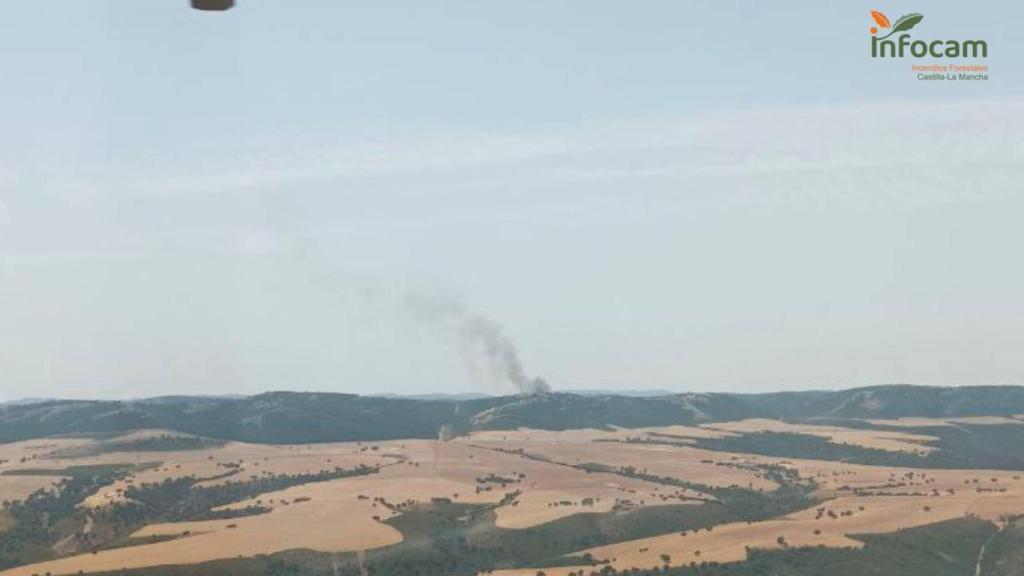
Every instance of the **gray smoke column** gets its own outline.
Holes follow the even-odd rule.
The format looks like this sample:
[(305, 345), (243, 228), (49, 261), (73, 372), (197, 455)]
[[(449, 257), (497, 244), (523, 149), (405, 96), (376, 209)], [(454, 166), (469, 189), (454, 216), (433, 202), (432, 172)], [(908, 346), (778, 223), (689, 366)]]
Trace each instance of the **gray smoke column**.
[(469, 309), (459, 302), (418, 293), (408, 293), (405, 298), (405, 303), (418, 319), (440, 327), (456, 336), (464, 356), (469, 361), (471, 370), (482, 364), (488, 372), (489, 377), (521, 394), (533, 394), (551, 391), (549, 384), (541, 378), (529, 378), (525, 372), (514, 341), (506, 334), (502, 325), (487, 316)]

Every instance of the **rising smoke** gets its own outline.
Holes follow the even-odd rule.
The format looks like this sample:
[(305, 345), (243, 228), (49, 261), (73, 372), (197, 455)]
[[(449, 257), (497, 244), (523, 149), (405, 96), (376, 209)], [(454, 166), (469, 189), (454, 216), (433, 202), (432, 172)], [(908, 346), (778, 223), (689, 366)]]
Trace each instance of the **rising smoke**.
[(524, 369), (514, 342), (505, 332), (503, 326), (494, 320), (456, 301), (422, 293), (407, 293), (404, 299), (406, 307), (411, 310), (418, 320), (439, 327), (455, 336), (469, 368), (476, 375), (481, 367), (485, 369), (488, 378), (521, 394), (536, 394), (550, 391), (550, 386), (544, 379), (537, 377), (529, 378)]

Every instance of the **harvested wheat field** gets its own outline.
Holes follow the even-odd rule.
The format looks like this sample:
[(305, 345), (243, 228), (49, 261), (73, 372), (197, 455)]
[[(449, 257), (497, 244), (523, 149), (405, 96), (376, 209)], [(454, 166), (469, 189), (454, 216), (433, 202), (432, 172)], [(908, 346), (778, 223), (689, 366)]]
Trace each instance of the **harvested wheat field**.
[(38, 573), (69, 574), (81, 571), (106, 571), (174, 564), (192, 564), (213, 560), (270, 553), (289, 549), (302, 548), (327, 551), (353, 551), (384, 546), (401, 541), (401, 533), (371, 518), (378, 513), (367, 503), (347, 501), (343, 504), (320, 503), (303, 506), (298, 504), (266, 514), (247, 518), (147, 527), (138, 532), (138, 536), (163, 535), (182, 535), (179, 539), (100, 552), (14, 569), (3, 573), (13, 575)]
[[(584, 466), (590, 464), (598, 464), (614, 470), (629, 468), (641, 473), (682, 480), (696, 484), (715, 486), (739, 486), (762, 490), (773, 490), (777, 485), (766, 477), (758, 466), (758, 457), (715, 452), (693, 448), (683, 445), (632, 443), (608, 439), (597, 432), (590, 441), (556, 442), (541, 440), (490, 440), (473, 435), (466, 442), (478, 446), (511, 451), (522, 451), (526, 454), (570, 466)], [(629, 430), (622, 433), (631, 437), (650, 436), (650, 428), (645, 432)]]
[[(0, 502), (7, 501), (21, 500), (37, 490), (53, 486), (66, 476), (60, 473), (67, 465), (63, 462), (48, 459), (44, 456), (52, 451), (88, 444), (88, 440), (48, 440), (43, 441), (35, 440), (5, 444), (0, 444)], [(31, 470), (32, 475), (22, 475)]]
[(648, 568), (661, 565), (660, 554), (668, 554), (676, 560), (672, 564), (689, 564), (692, 560), (726, 562), (746, 559), (747, 547), (767, 549), (785, 546), (861, 546), (859, 541), (851, 539), (847, 535), (884, 533), (971, 515), (995, 521), (1003, 514), (1024, 512), (1024, 484), (1018, 484), (1010, 494), (978, 495), (970, 494), (940, 498), (916, 497), (842, 497), (784, 519), (748, 524), (730, 524), (685, 536), (674, 534), (587, 550), (597, 559), (612, 560), (613, 566), (622, 569), (635, 566)]
[(372, 466), (388, 464), (401, 457), (396, 447), (384, 448), (378, 445), (346, 444), (290, 445), (276, 446), (231, 442), (213, 448), (193, 451), (117, 453), (72, 460), (76, 464), (99, 464), (160, 462), (159, 466), (143, 469), (102, 489), (85, 502), (87, 506), (99, 506), (120, 501), (126, 487), (184, 477), (210, 478), (199, 485), (212, 486), (239, 479), (286, 474), (311, 474), (336, 468), (350, 468), (361, 465)]
[(1024, 424), (1024, 420), (1020, 420), (1019, 417), (989, 416), (973, 416), (975, 417), (934, 418), (908, 417), (893, 419), (872, 419), (864, 421), (874, 425), (896, 427), (925, 428), (939, 426), (954, 426), (958, 424), (974, 425), (978, 426), (991, 425)]
[(675, 426), (632, 428), (615, 427), (609, 430), (595, 429), (544, 430), (524, 428), (506, 431), (480, 431), (472, 433), (472, 439), (479, 442), (532, 443), (589, 443), (597, 441), (625, 441), (631, 438), (644, 437), (658, 437), (686, 442), (701, 438), (719, 438), (733, 435), (728, 432), (707, 427), (673, 425)]
[[(573, 468), (455, 442), (411, 441), (377, 443), (369, 446), (356, 444), (268, 447), (235, 444), (191, 455), (180, 469), (177, 464), (163, 465), (134, 475), (127, 483), (157, 482), (185, 474), (216, 473), (223, 462), (250, 462), (252, 467), (240, 468), (239, 474), (269, 470), (303, 473), (325, 467), (356, 464), (381, 465), (379, 474), (311, 483), (266, 493), (225, 506), (219, 510), (243, 510), (251, 505), (269, 509), (266, 513), (225, 520), (155, 524), (144, 527), (133, 535), (138, 538), (180, 536), (176, 539), (83, 555), (9, 571), (11, 575), (45, 572), (59, 573), (147, 567), (173, 562), (188, 564), (302, 548), (332, 552), (354, 551), (378, 548), (402, 541), (402, 534), (383, 522), (411, 506), (442, 499), (463, 503), (496, 505), (496, 524), (503, 528), (524, 529), (581, 512), (600, 512), (663, 504), (698, 504), (709, 497), (697, 492), (609, 474), (589, 473)], [(89, 506), (99, 507), (116, 502), (123, 494), (112, 495), (113, 486), (86, 501)]]
[[(775, 549), (799, 546), (861, 547), (851, 535), (888, 532), (969, 516), (998, 521), (1008, 514), (1024, 514), (1024, 483), (1019, 472), (1005, 470), (922, 468), (770, 456), (712, 450), (705, 441), (742, 439), (766, 431), (816, 437), (909, 461), (938, 453), (934, 436), (893, 431), (795, 424), (763, 419), (750, 419), (709, 425), (603, 429), (479, 431), (447, 441), (417, 440), (280, 445), (219, 441), (160, 430), (147, 430), (97, 439), (47, 440), (0, 445), (5, 460), (0, 468), (0, 491), (13, 501), (88, 470), (125, 470), (86, 494), (77, 505), (85, 524), (53, 547), (62, 557), (14, 568), (2, 573), (11, 576), (147, 569), (167, 564), (196, 564), (301, 550), (340, 554), (378, 550), (401, 545), (407, 536), (392, 523), (405, 513), (445, 505), (485, 508), (492, 529), (524, 532), (581, 514), (612, 518), (660, 508), (678, 515), (707, 506), (729, 506), (718, 497), (738, 492), (760, 502), (797, 484), (806, 485), (807, 497), (784, 513), (738, 523), (733, 515), (707, 529), (680, 531), (669, 528), (655, 536), (623, 539), (584, 550), (565, 549), (560, 554), (587, 554), (618, 569), (744, 560), (749, 548)], [(132, 498), (180, 484), (188, 492), (241, 495), (223, 498), (202, 513), (132, 525), (122, 546), (88, 550), (91, 531), (103, 530), (104, 514), (121, 506), (145, 505)], [(535, 576), (536, 569), (496, 570), (495, 574)], [(544, 569), (551, 576), (590, 567)], [(972, 423), (998, 424), (997, 418), (971, 419)], [(951, 418), (943, 426), (960, 426)]]
[(761, 419), (746, 420), (705, 425), (708, 429), (742, 434), (768, 432), (802, 434), (821, 437), (835, 444), (843, 444), (881, 450), (922, 453), (930, 452), (934, 448), (928, 444), (937, 440), (935, 436), (876, 430), (846, 428), (838, 426), (829, 426), (794, 424), (777, 420)]
[[(850, 535), (886, 533), (968, 516), (999, 522), (1008, 515), (1024, 514), (1024, 480), (1003, 480), (1004, 492), (979, 493), (973, 490), (963, 490), (955, 494), (908, 496), (842, 496), (784, 518), (761, 522), (725, 524), (712, 529), (668, 534), (579, 551), (578, 555), (589, 554), (598, 561), (606, 562), (618, 570), (634, 568), (654, 569), (665, 565), (663, 554), (670, 558), (667, 564), (675, 566), (688, 565), (693, 562), (732, 562), (745, 560), (749, 548), (770, 549), (799, 546), (858, 547), (864, 545)], [(543, 569), (548, 576), (564, 576), (582, 569), (589, 573), (590, 565)], [(537, 569), (494, 571), (501, 576), (534, 576)], [(935, 476), (944, 480), (938, 485), (953, 485), (959, 480), (959, 473), (948, 479), (943, 472)], [(878, 475), (888, 474), (886, 470), (879, 470)]]
[(63, 477), (58, 474), (50, 475), (10, 475), (0, 474), (0, 502), (22, 500), (38, 490), (50, 488), (59, 482)]
[[(763, 465), (779, 465), (798, 471), (801, 477), (812, 479), (818, 484), (821, 504), (782, 518), (759, 522), (724, 524), (711, 529), (669, 534), (578, 551), (575, 555), (586, 554), (619, 570), (634, 568), (654, 569), (665, 565), (663, 555), (670, 557), (669, 565), (678, 566), (704, 562), (734, 562), (746, 559), (748, 548), (768, 549), (801, 546), (860, 547), (863, 543), (849, 537), (858, 534), (880, 534), (970, 516), (998, 523), (1011, 516), (1024, 514), (1024, 473), (1012, 471), (922, 469), (844, 464), (835, 462), (759, 457), (756, 461)], [(565, 576), (580, 570), (589, 573), (591, 565), (543, 569), (548, 576)], [(535, 576), (537, 569), (522, 570), (499, 570), (492, 573), (503, 576)]]

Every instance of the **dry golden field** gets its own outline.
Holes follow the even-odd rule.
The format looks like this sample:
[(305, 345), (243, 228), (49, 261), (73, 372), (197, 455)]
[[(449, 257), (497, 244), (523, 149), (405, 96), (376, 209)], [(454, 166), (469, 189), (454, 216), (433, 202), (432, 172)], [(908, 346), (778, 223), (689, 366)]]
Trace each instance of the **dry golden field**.
[[(34, 440), (5, 444), (0, 444), (0, 474), (9, 471), (23, 469), (62, 469), (66, 466), (58, 461), (42, 458), (47, 454), (57, 450), (73, 447), (88, 443), (86, 440), (62, 440)], [(56, 473), (52, 476), (0, 476), (0, 502), (10, 500), (21, 500), (37, 490), (49, 487), (57, 483), (63, 477)]]
[(934, 418), (907, 417), (895, 419), (870, 419), (865, 421), (870, 423), (883, 426), (906, 427), (954, 426), (960, 424), (985, 425), (1024, 424), (1024, 420), (1021, 420), (1019, 416), (1013, 418), (1000, 416), (975, 416), (971, 417), (961, 417), (940, 419)]
[(935, 449), (927, 444), (938, 439), (933, 436), (896, 432), (844, 428), (836, 426), (826, 426), (795, 424), (766, 419), (750, 419), (734, 422), (729, 422), (704, 426), (709, 429), (737, 433), (775, 432), (805, 434), (824, 438), (835, 444), (845, 444), (882, 450), (903, 452), (926, 453)]
[[(885, 533), (971, 515), (997, 522), (1003, 514), (1024, 514), (1024, 482), (1015, 481), (1007, 493), (980, 495), (968, 493), (940, 497), (906, 496), (839, 497), (824, 504), (781, 519), (751, 523), (734, 523), (717, 526), (711, 530), (669, 534), (619, 543), (579, 552), (590, 553), (596, 560), (605, 560), (618, 570), (636, 567), (648, 569), (663, 566), (662, 554), (671, 557), (669, 564), (676, 566), (705, 561), (731, 562), (746, 559), (748, 548), (772, 549), (787, 546), (806, 546), (859, 547), (863, 544), (848, 535)], [(543, 570), (550, 576), (563, 576), (580, 569), (591, 570), (587, 565)], [(498, 570), (493, 573), (504, 576), (534, 576), (537, 570)]]
[[(234, 510), (258, 505), (270, 511), (226, 520), (149, 524), (132, 536), (166, 538), (155, 542), (79, 555), (9, 570), (3, 576), (86, 573), (173, 564), (190, 564), (297, 549), (339, 552), (371, 550), (402, 542), (403, 534), (385, 522), (409, 505), (437, 500), (494, 505), (497, 526), (523, 530), (582, 512), (605, 512), (671, 504), (699, 505), (714, 498), (695, 489), (682, 488), (615, 473), (622, 470), (711, 487), (738, 487), (770, 492), (779, 486), (764, 473), (767, 466), (783, 466), (817, 482), (822, 505), (763, 522), (726, 524), (698, 532), (667, 534), (579, 551), (620, 569), (661, 565), (666, 554), (673, 566), (702, 561), (732, 561), (745, 559), (748, 548), (813, 545), (860, 546), (851, 534), (887, 532), (972, 515), (996, 521), (1004, 514), (1024, 514), (1024, 481), (1019, 473), (989, 470), (943, 470), (872, 466), (711, 451), (692, 446), (693, 439), (722, 437), (761, 431), (789, 431), (825, 437), (830, 441), (901, 452), (926, 452), (932, 437), (906, 433), (791, 424), (768, 420), (749, 420), (704, 426), (598, 430), (480, 432), (448, 442), (428, 440), (272, 446), (230, 442), (198, 449), (166, 452), (90, 452), (97, 440), (44, 440), (0, 445), (0, 473), (21, 470), (59, 470), (76, 465), (159, 463), (97, 491), (80, 504), (86, 510), (99, 510), (123, 499), (125, 487), (184, 477), (211, 478), (206, 484), (284, 474), (298, 474), (365, 465), (381, 468), (376, 474), (315, 482), (270, 492), (223, 507)], [(21, 476), (0, 474), (0, 495), (13, 501), (58, 481), (60, 476)], [(512, 570), (495, 574), (534, 576), (537, 570)], [(571, 568), (544, 569), (548, 575), (569, 574)], [(131, 437), (142, 438), (162, 431), (143, 431)], [(991, 419), (973, 420), (974, 424), (998, 423)]]
[[(129, 462), (147, 462), (161, 456), (166, 459), (161, 466), (136, 474), (122, 483), (157, 482), (165, 478), (218, 473), (218, 465), (243, 462), (242, 474), (314, 472), (336, 466), (383, 465), (379, 474), (307, 484), (261, 495), (258, 499), (232, 504), (236, 508), (258, 503), (271, 509), (269, 513), (228, 520), (149, 525), (134, 536), (179, 535), (178, 539), (99, 552), (11, 570), (4, 574), (67, 573), (144, 567), (170, 563), (194, 563), (302, 548), (336, 552), (372, 549), (402, 541), (402, 534), (382, 521), (396, 513), (396, 505), (447, 498), (457, 502), (497, 504), (513, 489), (522, 492), (515, 501), (496, 509), (498, 527), (523, 529), (584, 511), (605, 512), (619, 508), (673, 503), (696, 504), (707, 498), (704, 494), (610, 474), (593, 473), (462, 443), (415, 440), (398, 442), (271, 447), (234, 443), (206, 451), (130, 454)], [(83, 506), (102, 506), (121, 499), (118, 483), (87, 499)], [(99, 457), (61, 460), (53, 466), (119, 461), (119, 454), (106, 454)], [(514, 480), (506, 488), (481, 479), (491, 475)], [(0, 483), (14, 478), (0, 476)]]
[[(745, 559), (749, 548), (773, 549), (783, 546), (863, 546), (860, 541), (852, 539), (848, 535), (886, 533), (971, 515), (997, 522), (1005, 515), (1024, 514), (1024, 473), (993, 470), (943, 470), (857, 465), (825, 461), (775, 458), (704, 451), (682, 446), (660, 447), (671, 454), (670, 461), (699, 462), (711, 458), (718, 462), (736, 462), (780, 465), (797, 470), (803, 478), (813, 478), (819, 485), (819, 495), (827, 499), (825, 503), (786, 517), (763, 522), (725, 524), (708, 531), (674, 533), (578, 551), (577, 555), (588, 553), (620, 570), (637, 567), (648, 569), (664, 565), (662, 554), (670, 557), (670, 565), (676, 566), (705, 561), (731, 562)], [(622, 453), (639, 446), (630, 445), (591, 456), (605, 463), (633, 462)], [(563, 576), (582, 570), (589, 574), (590, 565), (543, 569), (548, 576)], [(495, 570), (499, 576), (535, 576), (537, 569)], [(753, 432), (764, 428), (745, 421), (713, 428), (736, 431), (749, 426)], [(534, 450), (550, 455), (576, 458), (560, 447), (538, 447)], [(665, 469), (651, 462), (645, 468)], [(790, 425), (784, 424), (777, 429), (787, 429)]]

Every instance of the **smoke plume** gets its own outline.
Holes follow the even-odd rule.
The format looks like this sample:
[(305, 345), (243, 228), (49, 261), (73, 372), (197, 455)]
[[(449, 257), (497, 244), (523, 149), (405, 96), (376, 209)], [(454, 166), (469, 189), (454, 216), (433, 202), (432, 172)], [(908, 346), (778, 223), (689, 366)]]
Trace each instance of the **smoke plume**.
[(521, 394), (533, 394), (551, 391), (549, 384), (540, 377), (530, 378), (525, 372), (514, 341), (506, 334), (502, 325), (481, 313), (471, 310), (459, 302), (418, 293), (408, 293), (405, 298), (405, 303), (418, 319), (437, 326), (454, 335), (470, 370), (478, 374), (480, 366), (485, 369), (489, 378), (504, 387), (510, 388)]

